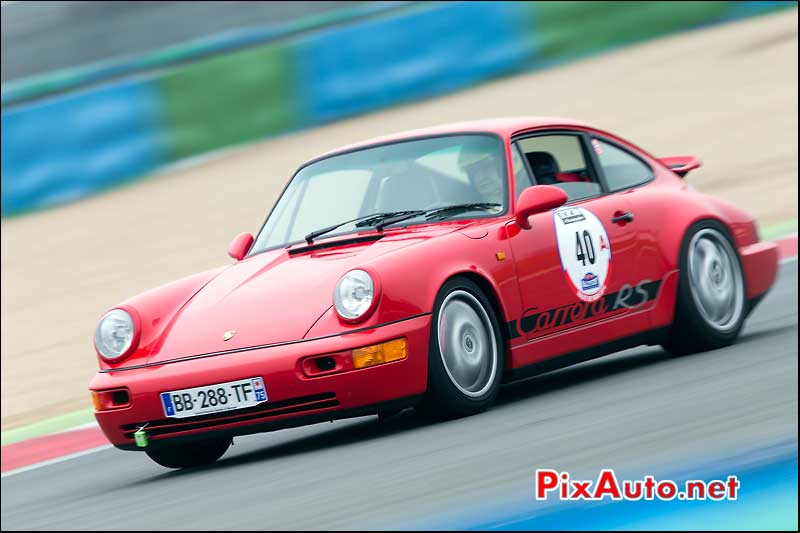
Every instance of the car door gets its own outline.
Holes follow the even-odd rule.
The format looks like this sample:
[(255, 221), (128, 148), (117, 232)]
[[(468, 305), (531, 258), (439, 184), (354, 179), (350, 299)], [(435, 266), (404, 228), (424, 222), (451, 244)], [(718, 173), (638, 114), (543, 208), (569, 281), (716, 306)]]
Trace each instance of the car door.
[[(614, 327), (610, 319), (629, 310), (626, 305), (634, 303), (643, 296), (636, 292), (637, 275), (635, 261), (638, 246), (635, 225), (629, 220), (632, 207), (624, 194), (608, 194), (590, 147), (590, 138), (582, 132), (566, 130), (543, 132), (515, 139), (515, 146), (534, 183), (551, 185), (564, 189), (569, 198), (567, 204), (549, 213), (541, 213), (531, 217), (532, 230), (511, 232), (511, 247), (516, 263), (518, 280), (524, 311), (513, 325), (517, 334), (541, 345), (531, 356), (536, 360), (590, 346), (613, 337)], [(607, 328), (599, 336), (593, 326), (602, 322)], [(645, 317), (635, 327), (647, 327)]]
[(656, 189), (648, 186), (655, 180), (655, 172), (645, 157), (632, 148), (618, 141), (605, 136), (593, 133), (590, 138), (592, 149), (591, 153), (609, 196), (624, 196), (630, 213), (631, 225), (637, 231), (638, 249), (639, 253), (635, 261), (636, 271), (640, 280), (660, 280), (668, 273), (659, 248), (655, 244), (658, 240), (658, 230), (664, 227), (664, 217), (666, 213), (663, 202), (659, 197)]

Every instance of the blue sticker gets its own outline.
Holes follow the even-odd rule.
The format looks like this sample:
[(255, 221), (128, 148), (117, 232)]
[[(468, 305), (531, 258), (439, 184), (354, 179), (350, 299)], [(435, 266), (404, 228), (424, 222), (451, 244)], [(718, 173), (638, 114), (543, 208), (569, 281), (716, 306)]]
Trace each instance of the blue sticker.
[(260, 378), (256, 378), (251, 381), (255, 392), (257, 401), (262, 402), (267, 400), (266, 392), (264, 387), (263, 382)]

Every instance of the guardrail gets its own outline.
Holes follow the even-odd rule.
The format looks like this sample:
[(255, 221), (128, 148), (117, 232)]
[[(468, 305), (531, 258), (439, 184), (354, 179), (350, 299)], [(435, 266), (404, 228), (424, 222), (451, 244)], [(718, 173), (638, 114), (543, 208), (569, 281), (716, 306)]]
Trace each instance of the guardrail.
[(146, 174), (170, 162), (207, 151), (334, 120), (386, 106), (439, 94), (512, 72), (545, 66), (680, 30), (797, 5), (790, 1), (754, 2), (612, 2), (456, 2), (411, 5), (406, 9), (330, 28), (319, 29), (171, 67), (134, 79), (123, 79), (2, 110), (2, 216), (6, 216), (72, 200)]

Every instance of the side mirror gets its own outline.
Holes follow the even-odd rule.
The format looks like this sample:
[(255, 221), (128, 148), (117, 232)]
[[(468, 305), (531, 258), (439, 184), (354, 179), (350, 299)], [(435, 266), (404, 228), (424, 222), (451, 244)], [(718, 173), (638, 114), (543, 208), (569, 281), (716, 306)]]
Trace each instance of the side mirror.
[(527, 188), (523, 190), (516, 204), (516, 211), (515, 215), (516, 223), (523, 229), (531, 229), (531, 225), (529, 221), (529, 217), (536, 214), (548, 211), (561, 206), (567, 202), (568, 198), (567, 194), (560, 188), (549, 185), (535, 185)]
[(238, 261), (242, 259), (246, 255), (253, 243), (254, 239), (253, 235), (248, 232), (243, 232), (236, 236), (231, 242), (228, 249), (228, 255)]
[(661, 158), (658, 160), (679, 176), (684, 177), (691, 171), (701, 167), (702, 163), (698, 157), (694, 156), (674, 156), (672, 157), (667, 157)]

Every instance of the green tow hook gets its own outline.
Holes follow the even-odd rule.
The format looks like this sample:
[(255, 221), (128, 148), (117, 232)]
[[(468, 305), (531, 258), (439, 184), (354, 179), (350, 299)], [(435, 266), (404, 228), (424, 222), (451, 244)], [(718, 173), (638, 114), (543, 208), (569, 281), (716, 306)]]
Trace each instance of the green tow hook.
[(145, 430), (146, 426), (142, 426), (134, 433), (134, 437), (137, 447), (143, 448), (147, 447), (149, 443), (149, 439), (146, 431)]

